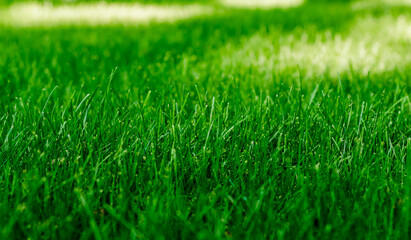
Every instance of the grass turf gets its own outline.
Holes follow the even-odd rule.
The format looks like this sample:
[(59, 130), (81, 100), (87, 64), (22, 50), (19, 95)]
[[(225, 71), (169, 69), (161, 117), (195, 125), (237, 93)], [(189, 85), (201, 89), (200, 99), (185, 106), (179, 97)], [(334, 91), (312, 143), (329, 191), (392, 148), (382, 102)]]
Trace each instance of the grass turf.
[[(288, 239), (331, 238), (342, 239), (354, 237), (360, 239), (393, 238), (410, 238), (411, 182), (408, 173), (411, 166), (410, 67), (406, 62), (394, 69), (365, 74), (353, 67), (334, 76), (333, 67), (316, 75), (308, 74), (309, 66), (276, 69), (264, 64), (224, 66), (221, 56), (233, 53), (226, 49), (239, 49), (251, 36), (259, 35), (282, 47), (282, 42), (274, 42), (281, 36), (307, 34), (308, 42), (314, 42), (316, 33), (347, 36), (353, 22), (365, 16), (376, 18), (387, 16), (409, 18), (409, 8), (376, 8), (356, 11), (344, 4), (308, 4), (297, 8), (266, 10), (226, 10), (213, 16), (199, 17), (173, 24), (161, 23), (145, 26), (75, 26), (22, 28), (0, 27), (0, 160), (0, 237), (7, 239), (73, 239), (144, 238), (221, 239), (258, 238)], [(396, 43), (405, 58), (411, 47), (404, 39)], [(241, 57), (253, 60), (254, 50), (249, 48)]]

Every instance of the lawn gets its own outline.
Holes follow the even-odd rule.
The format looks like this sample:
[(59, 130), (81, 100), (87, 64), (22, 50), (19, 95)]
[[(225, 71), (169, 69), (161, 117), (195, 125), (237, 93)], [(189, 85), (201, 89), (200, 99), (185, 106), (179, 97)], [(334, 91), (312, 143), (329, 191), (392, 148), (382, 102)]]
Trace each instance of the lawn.
[[(57, 21), (46, 14), (42, 21), (34, 21), (37, 15), (22, 14), (11, 5), (3, 6), (0, 12), (0, 67), (0, 239), (394, 239), (411, 239), (411, 139), (411, 4), (406, 1), (330, 1), (312, 0), (299, 5), (262, 7), (235, 6), (214, 1), (196, 1), (196, 14), (160, 19), (155, 17), (142, 21), (119, 17), (90, 21), (85, 15), (80, 22), (69, 16)], [(164, 5), (157, 0), (155, 11), (177, 11), (193, 1), (178, 1), (178, 6)], [(61, 1), (56, 4), (47, 11), (59, 8)]]

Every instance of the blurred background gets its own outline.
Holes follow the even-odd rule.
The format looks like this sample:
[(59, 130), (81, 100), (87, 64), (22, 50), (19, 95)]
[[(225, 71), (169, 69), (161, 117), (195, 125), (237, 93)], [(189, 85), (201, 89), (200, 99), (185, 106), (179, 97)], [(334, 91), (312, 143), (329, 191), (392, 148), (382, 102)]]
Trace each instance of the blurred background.
[[(2, 0), (0, 11), (0, 72), (0, 87), (13, 99), (16, 95), (24, 96), (29, 92), (40, 92), (45, 88), (63, 84), (67, 90), (60, 89), (62, 96), (68, 96), (74, 85), (92, 89), (110, 75), (113, 69), (118, 68), (116, 86), (119, 92), (156, 90), (167, 84), (190, 86), (197, 84), (210, 92), (233, 77), (244, 84), (244, 92), (253, 89), (269, 89), (281, 83), (294, 83), (301, 75), (308, 90), (321, 80), (334, 85), (339, 81), (347, 82), (345, 86), (352, 87), (373, 75), (373, 86), (402, 82), (408, 86), (411, 60), (411, 1), (407, 0), (253, 0), (196, 0), (87, 1), (67, 0), (39, 1)], [(4, 108), (8, 101), (2, 101)]]

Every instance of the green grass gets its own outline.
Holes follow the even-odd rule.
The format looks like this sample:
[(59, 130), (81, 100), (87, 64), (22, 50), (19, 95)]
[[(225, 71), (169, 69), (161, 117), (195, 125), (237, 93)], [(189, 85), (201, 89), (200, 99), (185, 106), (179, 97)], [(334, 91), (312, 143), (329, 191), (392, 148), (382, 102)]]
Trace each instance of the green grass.
[[(381, 22), (402, 19), (407, 23), (411, 16), (409, 7), (397, 7), (354, 10), (349, 5), (339, 4), (307, 4), (297, 8), (265, 10), (225, 10), (212, 16), (199, 17), (175, 23), (156, 23), (146, 26), (76, 26), (16, 28), (9, 26), (0, 26), (0, 239), (134, 239), (138, 238), (163, 239), (406, 239), (411, 237), (411, 180), (409, 176), (411, 165), (411, 104), (409, 99), (411, 68), (407, 56), (411, 49), (407, 36), (403, 34), (375, 38), (384, 27)], [(347, 68), (337, 63), (323, 62), (328, 68), (321, 70), (305, 58), (292, 58), (285, 68), (275, 68), (268, 56), (278, 54), (285, 45), (315, 47), (318, 40), (325, 46), (339, 46), (339, 38), (356, 41), (367, 39), (357, 24), (369, 24), (370, 39), (399, 54), (404, 61), (396, 62), (393, 69), (373, 66), (394, 56), (375, 54), (369, 62), (370, 73), (354, 65)], [(314, 59), (316, 51), (307, 51), (307, 59)], [(306, 41), (297, 40), (306, 34)], [(362, 56), (354, 49), (353, 56)]]

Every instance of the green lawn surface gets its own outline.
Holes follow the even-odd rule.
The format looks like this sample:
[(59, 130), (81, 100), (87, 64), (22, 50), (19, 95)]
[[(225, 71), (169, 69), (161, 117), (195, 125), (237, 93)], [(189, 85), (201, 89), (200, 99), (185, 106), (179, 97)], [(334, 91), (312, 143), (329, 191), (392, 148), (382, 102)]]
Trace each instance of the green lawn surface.
[(110, 25), (92, 26), (16, 27), (0, 23), (0, 239), (302, 239), (407, 239), (411, 237), (411, 169), (411, 105), (409, 96), (411, 84), (411, 32), (405, 31), (411, 22), (411, 7), (376, 5), (371, 8), (356, 8), (346, 3), (307, 3), (298, 7), (269, 9), (222, 9), (213, 14), (169, 23), (154, 22), (147, 25)]

